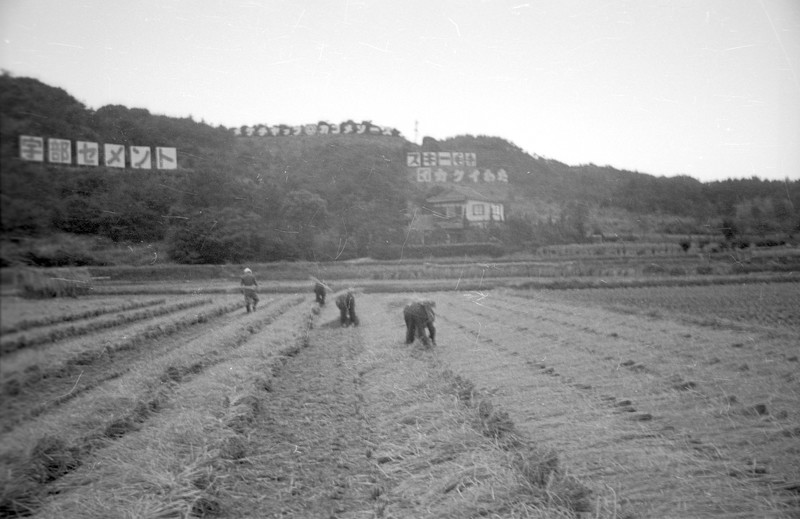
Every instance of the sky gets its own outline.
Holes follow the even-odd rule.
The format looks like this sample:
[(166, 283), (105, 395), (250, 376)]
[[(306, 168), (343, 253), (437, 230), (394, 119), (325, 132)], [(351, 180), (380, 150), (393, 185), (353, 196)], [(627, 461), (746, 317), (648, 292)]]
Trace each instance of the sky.
[(17, 77), (32, 77), (61, 88), (93, 110), (113, 103), (227, 127), (260, 124), (301, 124), (368, 120), (378, 125), (395, 127), (410, 141), (421, 142), (423, 135), (441, 139), (463, 134), (500, 136), (530, 153), (574, 165), (594, 163), (661, 176), (689, 175), (704, 182), (729, 178), (800, 179), (800, 0), (317, 0), (0, 0), (0, 67)]

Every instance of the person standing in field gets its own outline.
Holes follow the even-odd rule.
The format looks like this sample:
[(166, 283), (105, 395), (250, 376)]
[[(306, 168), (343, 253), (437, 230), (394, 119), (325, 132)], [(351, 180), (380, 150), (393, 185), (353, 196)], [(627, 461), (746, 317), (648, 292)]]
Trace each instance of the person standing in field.
[(259, 300), (256, 290), (258, 284), (250, 268), (245, 268), (241, 280), (241, 285), (243, 289), (247, 313), (251, 312), (251, 305), (254, 312)]

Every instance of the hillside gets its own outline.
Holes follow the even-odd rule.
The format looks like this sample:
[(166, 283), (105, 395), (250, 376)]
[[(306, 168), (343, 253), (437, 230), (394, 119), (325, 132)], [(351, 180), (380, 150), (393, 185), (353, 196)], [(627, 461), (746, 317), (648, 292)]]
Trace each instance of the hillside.
[[(498, 137), (461, 135), (440, 142), (426, 137), (420, 147), (397, 135), (322, 135), (287, 137), (236, 136), (230, 128), (216, 127), (188, 118), (172, 118), (118, 105), (91, 110), (63, 90), (29, 78), (16, 78), (6, 74), (0, 76), (3, 264), (22, 263), (48, 265), (151, 262), (213, 263), (307, 259), (315, 261), (340, 260), (366, 256), (385, 257), (392, 246), (410, 245), (408, 227), (413, 211), (447, 186), (412, 182), (405, 164), (406, 153), (420, 151), (468, 151), (477, 154), (479, 167), (503, 168), (508, 174), (508, 186), (469, 185), (473, 189), (506, 203), (508, 224), (474, 236), (478, 241), (493, 239), (510, 251), (547, 244), (585, 240), (589, 233), (613, 234), (636, 228), (643, 215), (656, 216), (647, 231), (688, 233), (721, 226), (754, 236), (789, 236), (800, 229), (800, 181), (779, 182), (750, 179), (703, 183), (688, 177), (667, 178), (593, 165), (569, 166), (552, 159), (536, 156)], [(176, 148), (178, 160), (177, 170), (90, 167), (21, 160), (20, 135), (135, 146)], [(138, 251), (133, 254), (99, 254), (112, 249)]]

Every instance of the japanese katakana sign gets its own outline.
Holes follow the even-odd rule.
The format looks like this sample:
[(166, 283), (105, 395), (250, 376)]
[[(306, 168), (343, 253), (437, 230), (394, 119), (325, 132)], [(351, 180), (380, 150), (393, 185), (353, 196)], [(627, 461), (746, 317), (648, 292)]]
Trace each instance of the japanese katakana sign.
[(149, 147), (135, 146), (130, 146), (131, 157), (130, 157), (132, 169), (151, 169), (151, 153)]
[(156, 147), (156, 169), (177, 169), (177, 152), (176, 148), (166, 147)]
[[(46, 157), (48, 163), (67, 165), (73, 165), (73, 154), (75, 158), (74, 165), (98, 167), (101, 163), (101, 144), (89, 141), (75, 141), (74, 149), (72, 140), (56, 138), (45, 138), (36, 136), (20, 135), (19, 140), (19, 148), (20, 158), (27, 161), (44, 162)], [(178, 164), (176, 147), (155, 147), (155, 155), (150, 146), (130, 146), (127, 154), (125, 145), (119, 144), (103, 143), (102, 148), (102, 164), (107, 167), (142, 169), (152, 169), (155, 162), (155, 169), (164, 170), (173, 170), (177, 169)], [(130, 162), (125, 162), (128, 157)]]
[(99, 147), (98, 143), (94, 142), (77, 141), (76, 150), (77, 157), (76, 155), (77, 165), (99, 166)]
[(495, 169), (478, 167), (476, 153), (472, 152), (448, 151), (425, 151), (421, 152), (408, 152), (406, 158), (406, 164), (412, 179), (422, 183), (492, 183), (496, 182), (509, 183), (508, 174), (503, 168)]
[(473, 152), (409, 152), (407, 155), (407, 167), (434, 167), (438, 166), (457, 167), (475, 167), (477, 164), (476, 154)]
[(508, 183), (508, 173), (503, 169), (494, 170), (486, 168), (450, 168), (438, 167), (434, 168), (426, 167), (415, 168), (415, 177), (417, 182), (454, 183), (464, 183), (468, 182), (477, 183), (481, 182), (488, 183), (499, 182)]
[(125, 149), (125, 145), (111, 144), (104, 144), (104, 164), (108, 167), (124, 168), (126, 160)]
[(399, 136), (399, 132), (392, 127), (375, 125), (369, 122), (356, 123), (352, 122), (337, 124), (324, 123), (300, 125), (261, 125), (245, 126), (233, 129), (233, 133), (238, 136), (251, 137), (280, 137), (303, 136), (350, 135)]

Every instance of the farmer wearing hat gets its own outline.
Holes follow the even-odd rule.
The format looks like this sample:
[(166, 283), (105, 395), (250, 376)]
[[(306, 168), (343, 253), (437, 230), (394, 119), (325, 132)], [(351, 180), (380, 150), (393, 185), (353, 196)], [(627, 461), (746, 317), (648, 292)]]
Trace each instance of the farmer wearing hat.
[(251, 305), (254, 312), (259, 299), (256, 290), (258, 284), (252, 272), (249, 268), (245, 268), (241, 280), (241, 285), (243, 289), (247, 313), (251, 312)]

